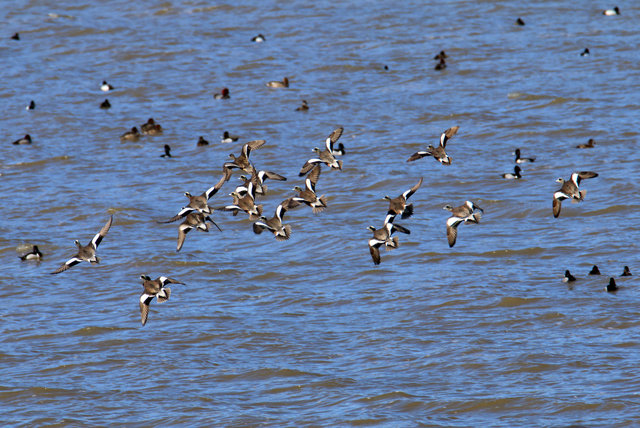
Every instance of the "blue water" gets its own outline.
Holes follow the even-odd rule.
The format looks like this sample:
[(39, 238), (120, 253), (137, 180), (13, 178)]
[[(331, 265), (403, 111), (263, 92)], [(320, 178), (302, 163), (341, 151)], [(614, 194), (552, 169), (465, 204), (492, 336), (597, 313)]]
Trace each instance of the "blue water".
[[(0, 246), (0, 403), (6, 424), (18, 426), (91, 426), (112, 424), (140, 426), (636, 426), (639, 422), (638, 297), (634, 277), (619, 278), (624, 265), (638, 272), (638, 115), (639, 37), (634, 27), (640, 8), (620, 3), (621, 16), (603, 17), (600, 6), (547, 0), (529, 6), (500, 2), (251, 2), (240, 5), (170, 0), (79, 5), (75, 2), (14, 2), (0, 13), (5, 31), (0, 43), (0, 131), (2, 136)], [(315, 216), (305, 205), (285, 214), (293, 230), (290, 241), (278, 242), (267, 232), (256, 236), (246, 215), (215, 211), (213, 217), (223, 231), (190, 232), (180, 253), (175, 251), (178, 223), (159, 225), (186, 205), (185, 191), (198, 195), (218, 181), (223, 163), (249, 140), (264, 139), (268, 142), (250, 155), (256, 167), (287, 176), (287, 182), (268, 181), (268, 194), (258, 199), (269, 217), (303, 180), (296, 174), (338, 125), (347, 151), (342, 172), (323, 168), (316, 190), (328, 197), (328, 210)], [(383, 195), (397, 196), (422, 178), (425, 184), (413, 195), (414, 217), (396, 221), (411, 230), (393, 251), (381, 251), (382, 264), (374, 266), (367, 247), (369, 225), (381, 228), (387, 208)], [(140, 326), (141, 274), (170, 276), (187, 284), (172, 286), (171, 300), (160, 305), (154, 299), (146, 326)], [(456, 246), (446, 244), (444, 204), (459, 205), (470, 199), (486, 210), (479, 225), (460, 225)], [(596, 171), (600, 176), (580, 183), (588, 193), (581, 204), (564, 203), (558, 220), (552, 217), (552, 195), (574, 171)], [(58, 275), (49, 275), (75, 253), (74, 239), (86, 245), (113, 213), (114, 224), (98, 249), (101, 264), (82, 263)], [(446, 146), (453, 164), (445, 167), (431, 158), (405, 163), (410, 154), (436, 144), (441, 132), (455, 124), (461, 128)], [(165, 133), (123, 143), (118, 136), (153, 116)], [(515, 148), (537, 161), (523, 166), (523, 180), (502, 180), (500, 174), (513, 171)], [(230, 203), (238, 173), (209, 202), (216, 208)], [(45, 253), (41, 263), (18, 260), (34, 243)], [(448, 68), (436, 72), (433, 55), (445, 49)], [(288, 89), (267, 88), (264, 83), (289, 77)], [(241, 137), (236, 143), (219, 143), (225, 129)], [(570, 286), (560, 281), (567, 268), (579, 279)], [(30, 146), (10, 144), (28, 132), (34, 139)], [(621, 290), (607, 294), (608, 277), (614, 277)], [(225, 86), (231, 91), (229, 100), (212, 99)], [(575, 149), (591, 137), (597, 142), (593, 149)], [(161, 159), (164, 144), (170, 144), (174, 158)], [(107, 94), (98, 89), (104, 79), (116, 88)], [(586, 275), (595, 263), (604, 275)], [(264, 43), (250, 42), (259, 32), (267, 37)], [(212, 144), (196, 147), (200, 134)], [(311, 110), (294, 111), (305, 99)], [(113, 108), (98, 108), (107, 97)], [(33, 98), (36, 110), (24, 110)]]

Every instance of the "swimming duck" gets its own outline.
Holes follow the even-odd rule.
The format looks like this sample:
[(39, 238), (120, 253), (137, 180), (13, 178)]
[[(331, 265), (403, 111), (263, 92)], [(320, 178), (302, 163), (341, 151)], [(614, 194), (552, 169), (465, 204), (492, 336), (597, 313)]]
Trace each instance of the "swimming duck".
[(519, 148), (517, 148), (514, 153), (515, 157), (515, 163), (520, 164), (529, 162), (534, 163), (536, 158), (531, 158), (521, 157), (520, 154), (521, 153)]
[(439, 60), (448, 58), (448, 55), (444, 52), (446, 51), (442, 50), (432, 59)]
[(17, 32), (15, 33), (11, 36), (12, 41), (13, 40), (20, 40), (20, 37), (18, 32)]
[(110, 84), (109, 84), (105, 81), (103, 81), (100, 87), (100, 88), (103, 92), (107, 92), (114, 89), (114, 87)]
[(447, 66), (445, 59), (441, 57), (439, 61), (434, 68), (436, 70), (442, 70), (446, 68)]
[(35, 101), (33, 100), (31, 100), (29, 104), (29, 105), (26, 106), (26, 110), (34, 110), (36, 107)]
[(239, 138), (239, 137), (235, 135), (231, 135), (228, 131), (224, 131), (223, 134), (221, 141), (221, 143), (229, 143), (237, 141)]
[(622, 272), (621, 276), (632, 276), (632, 275), (628, 266), (624, 266), (623, 273)]
[(140, 128), (140, 131), (144, 134), (148, 133), (151, 129), (155, 128), (156, 124), (155, 120), (153, 118), (149, 118), (146, 123), (142, 124)]
[(199, 136), (199, 138), (197, 142), (197, 146), (199, 147), (209, 145), (209, 143), (203, 136)]
[(55, 271), (51, 274), (58, 274), (83, 261), (94, 263), (99, 263), (99, 259), (96, 255), (97, 248), (109, 230), (112, 224), (113, 216), (110, 216), (108, 221), (86, 246), (82, 246), (77, 239), (75, 243), (78, 249), (78, 253), (71, 258)]
[(566, 199), (572, 199), (572, 201), (581, 202), (586, 194), (586, 190), (579, 190), (579, 184), (582, 179), (598, 177), (598, 173), (587, 171), (580, 172), (576, 172), (572, 173), (570, 180), (566, 182), (564, 179), (560, 178), (555, 181), (562, 183), (562, 187), (553, 194), (553, 214), (555, 218), (559, 217), (561, 209), (561, 202)]
[(517, 17), (516, 23), (517, 25), (524, 26), (525, 24), (525, 22), (519, 17), (518, 19)]
[(609, 282), (606, 288), (606, 291), (609, 292), (616, 292), (619, 288), (616, 283), (614, 279), (615, 278), (610, 278)]
[(138, 130), (135, 126), (131, 128), (131, 130), (124, 133), (120, 136), (120, 140), (123, 141), (138, 141), (141, 135)]
[(19, 145), (30, 144), (32, 143), (32, 139), (30, 135), (28, 134), (25, 135), (25, 136), (17, 140), (12, 143), (14, 145)]
[(308, 111), (309, 109), (309, 108), (308, 104), (306, 100), (302, 100), (302, 102), (301, 106), (297, 107), (296, 110), (297, 111)]
[(164, 147), (164, 154), (163, 154), (159, 157), (163, 157), (171, 158), (172, 156), (170, 152), (171, 151), (171, 147), (167, 144), (165, 144)]
[(571, 274), (569, 270), (566, 270), (565, 273), (564, 277), (562, 281), (563, 282), (572, 282), (576, 281), (576, 278)]
[(258, 35), (253, 37), (251, 40), (258, 43), (266, 41), (266, 39), (262, 34), (258, 34)]
[(595, 142), (593, 138), (590, 138), (586, 144), (580, 144), (575, 147), (578, 148), (582, 148), (580, 149), (587, 148), (592, 148), (595, 146)]
[(146, 324), (148, 316), (150, 304), (154, 297), (156, 297), (159, 304), (169, 299), (172, 290), (165, 285), (169, 284), (180, 284), (184, 285), (184, 283), (175, 280), (164, 276), (161, 276), (153, 281), (148, 275), (141, 275), (140, 277), (143, 281), (143, 292), (139, 299), (139, 303), (141, 315), (141, 321), (143, 326)]
[(141, 130), (143, 134), (152, 135), (158, 135), (164, 133), (160, 124), (155, 122), (154, 118), (149, 118), (147, 122), (145, 124), (141, 125)]
[(602, 12), (603, 15), (610, 16), (620, 15), (620, 11), (618, 7), (617, 6), (612, 9), (607, 9)]
[(289, 86), (289, 81), (287, 77), (284, 77), (282, 81), (270, 81), (266, 83), (266, 86), (274, 88), (288, 88)]
[(111, 105), (108, 99), (106, 99), (100, 104), (100, 108), (103, 109), (107, 109), (111, 108)]
[(514, 172), (512, 173), (505, 173), (501, 175), (503, 177), (501, 178), (510, 179), (519, 179), (522, 177), (521, 174), (521, 169), (517, 164), (514, 168)]
[(25, 261), (26, 260), (38, 260), (42, 259), (42, 254), (39, 250), (37, 245), (33, 245), (31, 251), (21, 256), (19, 256), (21, 260)]
[(599, 275), (601, 274), (597, 265), (594, 265), (589, 273), (589, 275)]
[(222, 89), (220, 93), (216, 93), (213, 95), (214, 99), (229, 99), (230, 97), (229, 89), (225, 87), (225, 88)]
[(428, 146), (427, 150), (423, 151), (419, 151), (413, 154), (407, 161), (408, 162), (414, 161), (418, 159), (422, 158), (426, 156), (432, 156), (442, 164), (445, 165), (450, 165), (452, 160), (446, 153), (445, 150), (446, 145), (449, 139), (453, 137), (457, 132), (460, 126), (455, 126), (450, 128), (449, 128), (442, 133), (440, 137), (440, 143), (438, 147)]
[(391, 198), (388, 196), (383, 196), (385, 200), (389, 201), (389, 209), (388, 211), (393, 213), (396, 215), (400, 215), (402, 219), (409, 218), (413, 213), (413, 204), (407, 204), (407, 199), (411, 196), (416, 192), (423, 182), (423, 178), (421, 177), (418, 183), (395, 198)]
[(580, 54), (580, 56), (589, 56), (590, 54), (590, 52), (588, 48), (585, 48)]

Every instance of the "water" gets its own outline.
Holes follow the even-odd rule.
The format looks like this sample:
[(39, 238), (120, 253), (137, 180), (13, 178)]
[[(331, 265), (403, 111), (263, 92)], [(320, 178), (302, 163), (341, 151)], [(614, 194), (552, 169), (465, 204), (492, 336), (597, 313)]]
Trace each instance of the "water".
[[(1, 284), (0, 397), (5, 423), (22, 426), (66, 425), (385, 426), (631, 426), (639, 424), (638, 302), (634, 277), (618, 278), (625, 264), (637, 274), (638, 196), (638, 35), (633, 26), (639, 9), (622, 3), (620, 17), (603, 17), (597, 7), (550, 0), (519, 8), (507, 2), (308, 2), (223, 4), (194, 1), (136, 2), (116, 1), (93, 5), (20, 1), (4, 9), (0, 100), (2, 217), (0, 221)], [(316, 190), (328, 196), (328, 210), (316, 216), (305, 206), (286, 213), (293, 230), (291, 240), (277, 243), (270, 234), (254, 235), (245, 214), (213, 213), (223, 232), (190, 232), (182, 251), (176, 254), (177, 224), (162, 224), (187, 202), (182, 192), (200, 193), (219, 180), (221, 165), (247, 141), (262, 138), (268, 142), (250, 156), (257, 167), (286, 175), (288, 182), (267, 182), (269, 193), (260, 200), (269, 216), (301, 181), (297, 171), (336, 126), (344, 126), (344, 171), (323, 170)], [(369, 225), (381, 227), (387, 205), (382, 196), (397, 196), (422, 178), (425, 182), (412, 198), (415, 216), (398, 222), (411, 230), (397, 250), (382, 253), (382, 265), (374, 266), (368, 253)], [(168, 275), (188, 284), (173, 286), (171, 299), (159, 306), (154, 300), (146, 327), (139, 326), (140, 274)], [(563, 203), (561, 218), (552, 218), (551, 195), (559, 186), (554, 180), (580, 170), (598, 171), (599, 177), (581, 183), (588, 193), (582, 204)], [(112, 213), (115, 223), (99, 248), (100, 265), (81, 264), (56, 276), (48, 275), (74, 253), (73, 239), (88, 243)], [(469, 198), (486, 210), (480, 225), (460, 225), (456, 247), (446, 245), (444, 204), (460, 205)], [(456, 124), (461, 129), (446, 147), (454, 162), (448, 168), (428, 158), (407, 164), (406, 157), (436, 141), (443, 130)], [(122, 144), (118, 136), (152, 117), (163, 126), (165, 134)], [(502, 180), (499, 174), (512, 171), (514, 148), (538, 160), (524, 165), (522, 181)], [(43, 262), (22, 262), (17, 258), (33, 243), (45, 253)], [(238, 174), (210, 201), (213, 206), (225, 205)], [(449, 56), (447, 70), (435, 72), (433, 56), (444, 48)], [(263, 83), (288, 76), (292, 87), (274, 91)], [(219, 144), (223, 130), (242, 136), (236, 144)], [(27, 132), (34, 138), (30, 147), (10, 144)], [(570, 287), (560, 281), (566, 268), (579, 278)], [(611, 275), (621, 288), (615, 295), (603, 291)], [(214, 100), (212, 94), (228, 86), (230, 100)], [(175, 158), (161, 159), (163, 144), (170, 144)], [(597, 140), (594, 149), (575, 149), (590, 138)], [(601, 277), (586, 276), (593, 263), (604, 273)], [(105, 94), (98, 89), (104, 79), (116, 88)], [(309, 112), (295, 112), (303, 98), (309, 102)], [(249, 41), (259, 32), (267, 37), (265, 44)], [(107, 111), (97, 108), (106, 97), (113, 106)], [(196, 148), (200, 134), (213, 144)], [(34, 98), (36, 110), (23, 109)], [(591, 56), (578, 55), (587, 46)]]

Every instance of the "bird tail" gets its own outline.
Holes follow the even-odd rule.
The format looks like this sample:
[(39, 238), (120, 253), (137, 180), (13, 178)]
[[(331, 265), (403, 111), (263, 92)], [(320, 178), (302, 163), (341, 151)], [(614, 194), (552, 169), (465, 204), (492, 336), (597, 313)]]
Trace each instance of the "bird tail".
[(401, 218), (404, 219), (408, 218), (412, 216), (414, 211), (413, 210), (413, 204), (409, 204), (405, 206), (404, 210), (401, 215)]

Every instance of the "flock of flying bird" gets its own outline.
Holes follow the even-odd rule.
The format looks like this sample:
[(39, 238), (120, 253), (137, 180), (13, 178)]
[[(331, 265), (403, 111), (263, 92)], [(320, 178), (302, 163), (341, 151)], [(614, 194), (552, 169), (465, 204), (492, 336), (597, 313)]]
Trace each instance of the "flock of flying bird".
[[(326, 138), (324, 149), (314, 148), (316, 155), (305, 162), (298, 176), (305, 177), (304, 188), (295, 185), (296, 194), (285, 199), (276, 208), (273, 216), (269, 218), (263, 215), (263, 206), (256, 203), (256, 198), (265, 194), (267, 190), (264, 180), (286, 181), (285, 177), (274, 172), (257, 169), (249, 160), (251, 152), (263, 146), (266, 140), (254, 140), (244, 144), (239, 155), (229, 154), (230, 160), (222, 165), (222, 176), (216, 184), (198, 195), (184, 192), (189, 201), (173, 218), (157, 223), (170, 223), (181, 220), (178, 231), (176, 251), (180, 251), (184, 245), (187, 233), (194, 229), (209, 232), (209, 222), (221, 231), (221, 227), (210, 217), (214, 210), (229, 211), (235, 216), (240, 212), (246, 212), (256, 235), (269, 230), (278, 241), (290, 239), (291, 226), (284, 223), (284, 214), (302, 204), (309, 206), (314, 214), (322, 212), (327, 206), (325, 195), (317, 196), (316, 187), (323, 164), (332, 169), (342, 170), (343, 161), (336, 158), (345, 154), (343, 143), (336, 144), (343, 132), (343, 127), (338, 127)], [(416, 184), (395, 198), (384, 197), (390, 204), (381, 228), (368, 226), (373, 235), (367, 242), (374, 265), (381, 263), (380, 247), (391, 250), (399, 247), (399, 240), (395, 232), (410, 234), (409, 229), (393, 222), (398, 215), (405, 220), (413, 215), (413, 205), (406, 202), (423, 184), (423, 177)], [(148, 275), (141, 275), (143, 290), (139, 302), (142, 326), (146, 324), (149, 311), (149, 306), (154, 297), (161, 303), (169, 299), (171, 291), (167, 284), (184, 284), (165, 275), (153, 280)], [(447, 205), (442, 208), (451, 212), (451, 216), (446, 220), (446, 233), (449, 246), (453, 248), (457, 239), (457, 230), (460, 224), (478, 224), (484, 210), (472, 201), (466, 201), (459, 207)], [(562, 185), (553, 195), (552, 204), (553, 216), (557, 218), (560, 214), (562, 201), (582, 202), (587, 191), (579, 188), (582, 179), (598, 177), (597, 173), (589, 171), (572, 172), (569, 180), (557, 179)], [(98, 263), (97, 248), (108, 232), (113, 222), (113, 215), (88, 244), (83, 246), (76, 239), (77, 253), (51, 274), (58, 274), (81, 262)], [(426, 157), (432, 157), (444, 165), (450, 165), (452, 161), (445, 151), (447, 143), (459, 130), (459, 125), (447, 129), (441, 134), (439, 144), (416, 152), (408, 158), (407, 163)], [(231, 203), (224, 206), (213, 208), (209, 205), (209, 201), (231, 177), (235, 170), (248, 174), (240, 176), (242, 183), (229, 194), (233, 199)], [(158, 135), (163, 133), (162, 126), (150, 118), (139, 129), (135, 126), (120, 136), (121, 141), (138, 141), (142, 135)], [(521, 163), (534, 162), (535, 158), (520, 157), (520, 149), (516, 149), (514, 172), (502, 174), (504, 179), (521, 179)], [(23, 260), (42, 259), (42, 254), (35, 244), (30, 252), (19, 257)], [(282, 81), (269, 81), (266, 86), (274, 88), (289, 88), (289, 80), (285, 76)], [(435, 70), (445, 69), (447, 54), (442, 51), (433, 58), (439, 61)], [(231, 96), (228, 88), (224, 88), (214, 95), (214, 99), (227, 99)], [(15, 145), (31, 144), (31, 138), (28, 134), (12, 143)], [(229, 143), (239, 139), (225, 131), (222, 142)], [(105, 93), (115, 88), (104, 80), (99, 88)], [(617, 291), (615, 280), (611, 278), (606, 291)], [(577, 279), (567, 270), (563, 281), (571, 282)], [(165, 144), (163, 157), (171, 157), (170, 147)], [(619, 8), (602, 12), (606, 15), (619, 14)], [(577, 148), (593, 148), (593, 139)], [(112, 107), (106, 98), (99, 108), (105, 109)], [(202, 135), (198, 141), (197, 146), (209, 145)], [(265, 41), (264, 35), (259, 35), (251, 39), (255, 42)], [(297, 111), (309, 110), (308, 104), (303, 100), (302, 106)], [(629, 268), (625, 265), (622, 276), (631, 276)], [(589, 275), (599, 275), (599, 269), (595, 265)], [(31, 101), (26, 110), (35, 109), (35, 102)], [(12, 38), (19, 41), (17, 32)]]
[[(263, 204), (256, 204), (256, 198), (267, 193), (266, 180), (286, 181), (286, 177), (272, 171), (258, 170), (250, 160), (251, 153), (264, 145), (266, 140), (254, 140), (244, 144), (239, 155), (229, 154), (230, 160), (222, 164), (222, 175), (218, 182), (200, 194), (184, 193), (189, 201), (178, 213), (168, 220), (157, 223), (170, 223), (180, 220), (176, 251), (181, 251), (187, 235), (193, 228), (208, 233), (210, 223), (221, 231), (221, 227), (210, 217), (215, 210), (232, 212), (235, 217), (240, 212), (247, 213), (255, 234), (261, 234), (264, 230), (271, 232), (277, 241), (288, 240), (291, 234), (291, 226), (284, 223), (284, 214), (302, 204), (309, 206), (315, 215), (328, 207), (325, 195), (317, 196), (316, 188), (323, 164), (332, 169), (342, 170), (343, 161), (337, 158), (346, 153), (344, 145), (338, 142), (343, 133), (343, 127), (338, 127), (326, 138), (324, 149), (314, 148), (315, 156), (307, 160), (300, 169), (299, 176), (305, 177), (304, 188), (295, 185), (296, 194), (288, 197), (279, 204), (270, 218), (263, 215)], [(399, 247), (399, 240), (395, 232), (410, 234), (409, 229), (393, 222), (398, 215), (405, 220), (413, 215), (413, 205), (407, 201), (422, 185), (423, 177), (416, 184), (395, 198), (383, 196), (390, 204), (381, 228), (368, 226), (373, 235), (367, 242), (374, 265), (381, 263), (380, 247), (391, 250)], [(451, 215), (446, 221), (446, 233), (449, 246), (453, 248), (457, 239), (457, 229), (462, 224), (478, 224), (484, 210), (472, 201), (466, 201), (460, 206), (445, 205), (443, 209), (450, 211)], [(171, 291), (167, 284), (184, 284), (165, 275), (153, 280), (149, 276), (141, 275), (143, 290), (139, 302), (142, 326), (146, 324), (149, 311), (149, 306), (154, 297), (161, 303), (169, 299)], [(557, 179), (563, 185), (553, 194), (552, 211), (555, 218), (560, 215), (561, 201), (569, 199), (577, 203), (583, 201), (586, 191), (579, 188), (582, 179), (598, 177), (597, 173), (589, 171), (573, 172), (569, 180)], [(97, 248), (108, 232), (113, 222), (113, 215), (88, 244), (83, 246), (76, 239), (77, 253), (51, 274), (58, 274), (82, 262), (99, 263)], [(459, 131), (459, 126), (453, 126), (442, 133), (437, 147), (430, 145), (424, 150), (417, 151), (408, 158), (407, 163), (426, 157), (432, 157), (443, 165), (451, 165), (452, 159), (446, 152), (447, 142)], [(242, 181), (229, 195), (233, 198), (230, 204), (214, 208), (209, 205), (209, 201), (231, 177), (236, 170), (248, 174), (239, 176)], [(141, 132), (135, 126), (121, 136), (121, 141), (137, 141), (142, 134), (155, 135), (162, 133), (162, 126), (151, 118), (140, 126)], [(520, 157), (520, 150), (516, 148), (514, 173), (502, 174), (503, 179), (521, 179), (519, 163), (534, 162), (535, 158)], [(40, 259), (42, 255), (35, 244), (32, 251), (22, 256), (22, 260)], [(576, 280), (567, 269), (563, 281), (570, 282)], [(606, 290), (617, 291), (615, 281), (611, 278)], [(170, 156), (170, 148), (165, 144), (165, 156)], [(632, 275), (625, 265), (623, 276)], [(229, 135), (225, 131), (225, 140), (234, 142)], [(596, 265), (590, 274), (598, 270)]]

